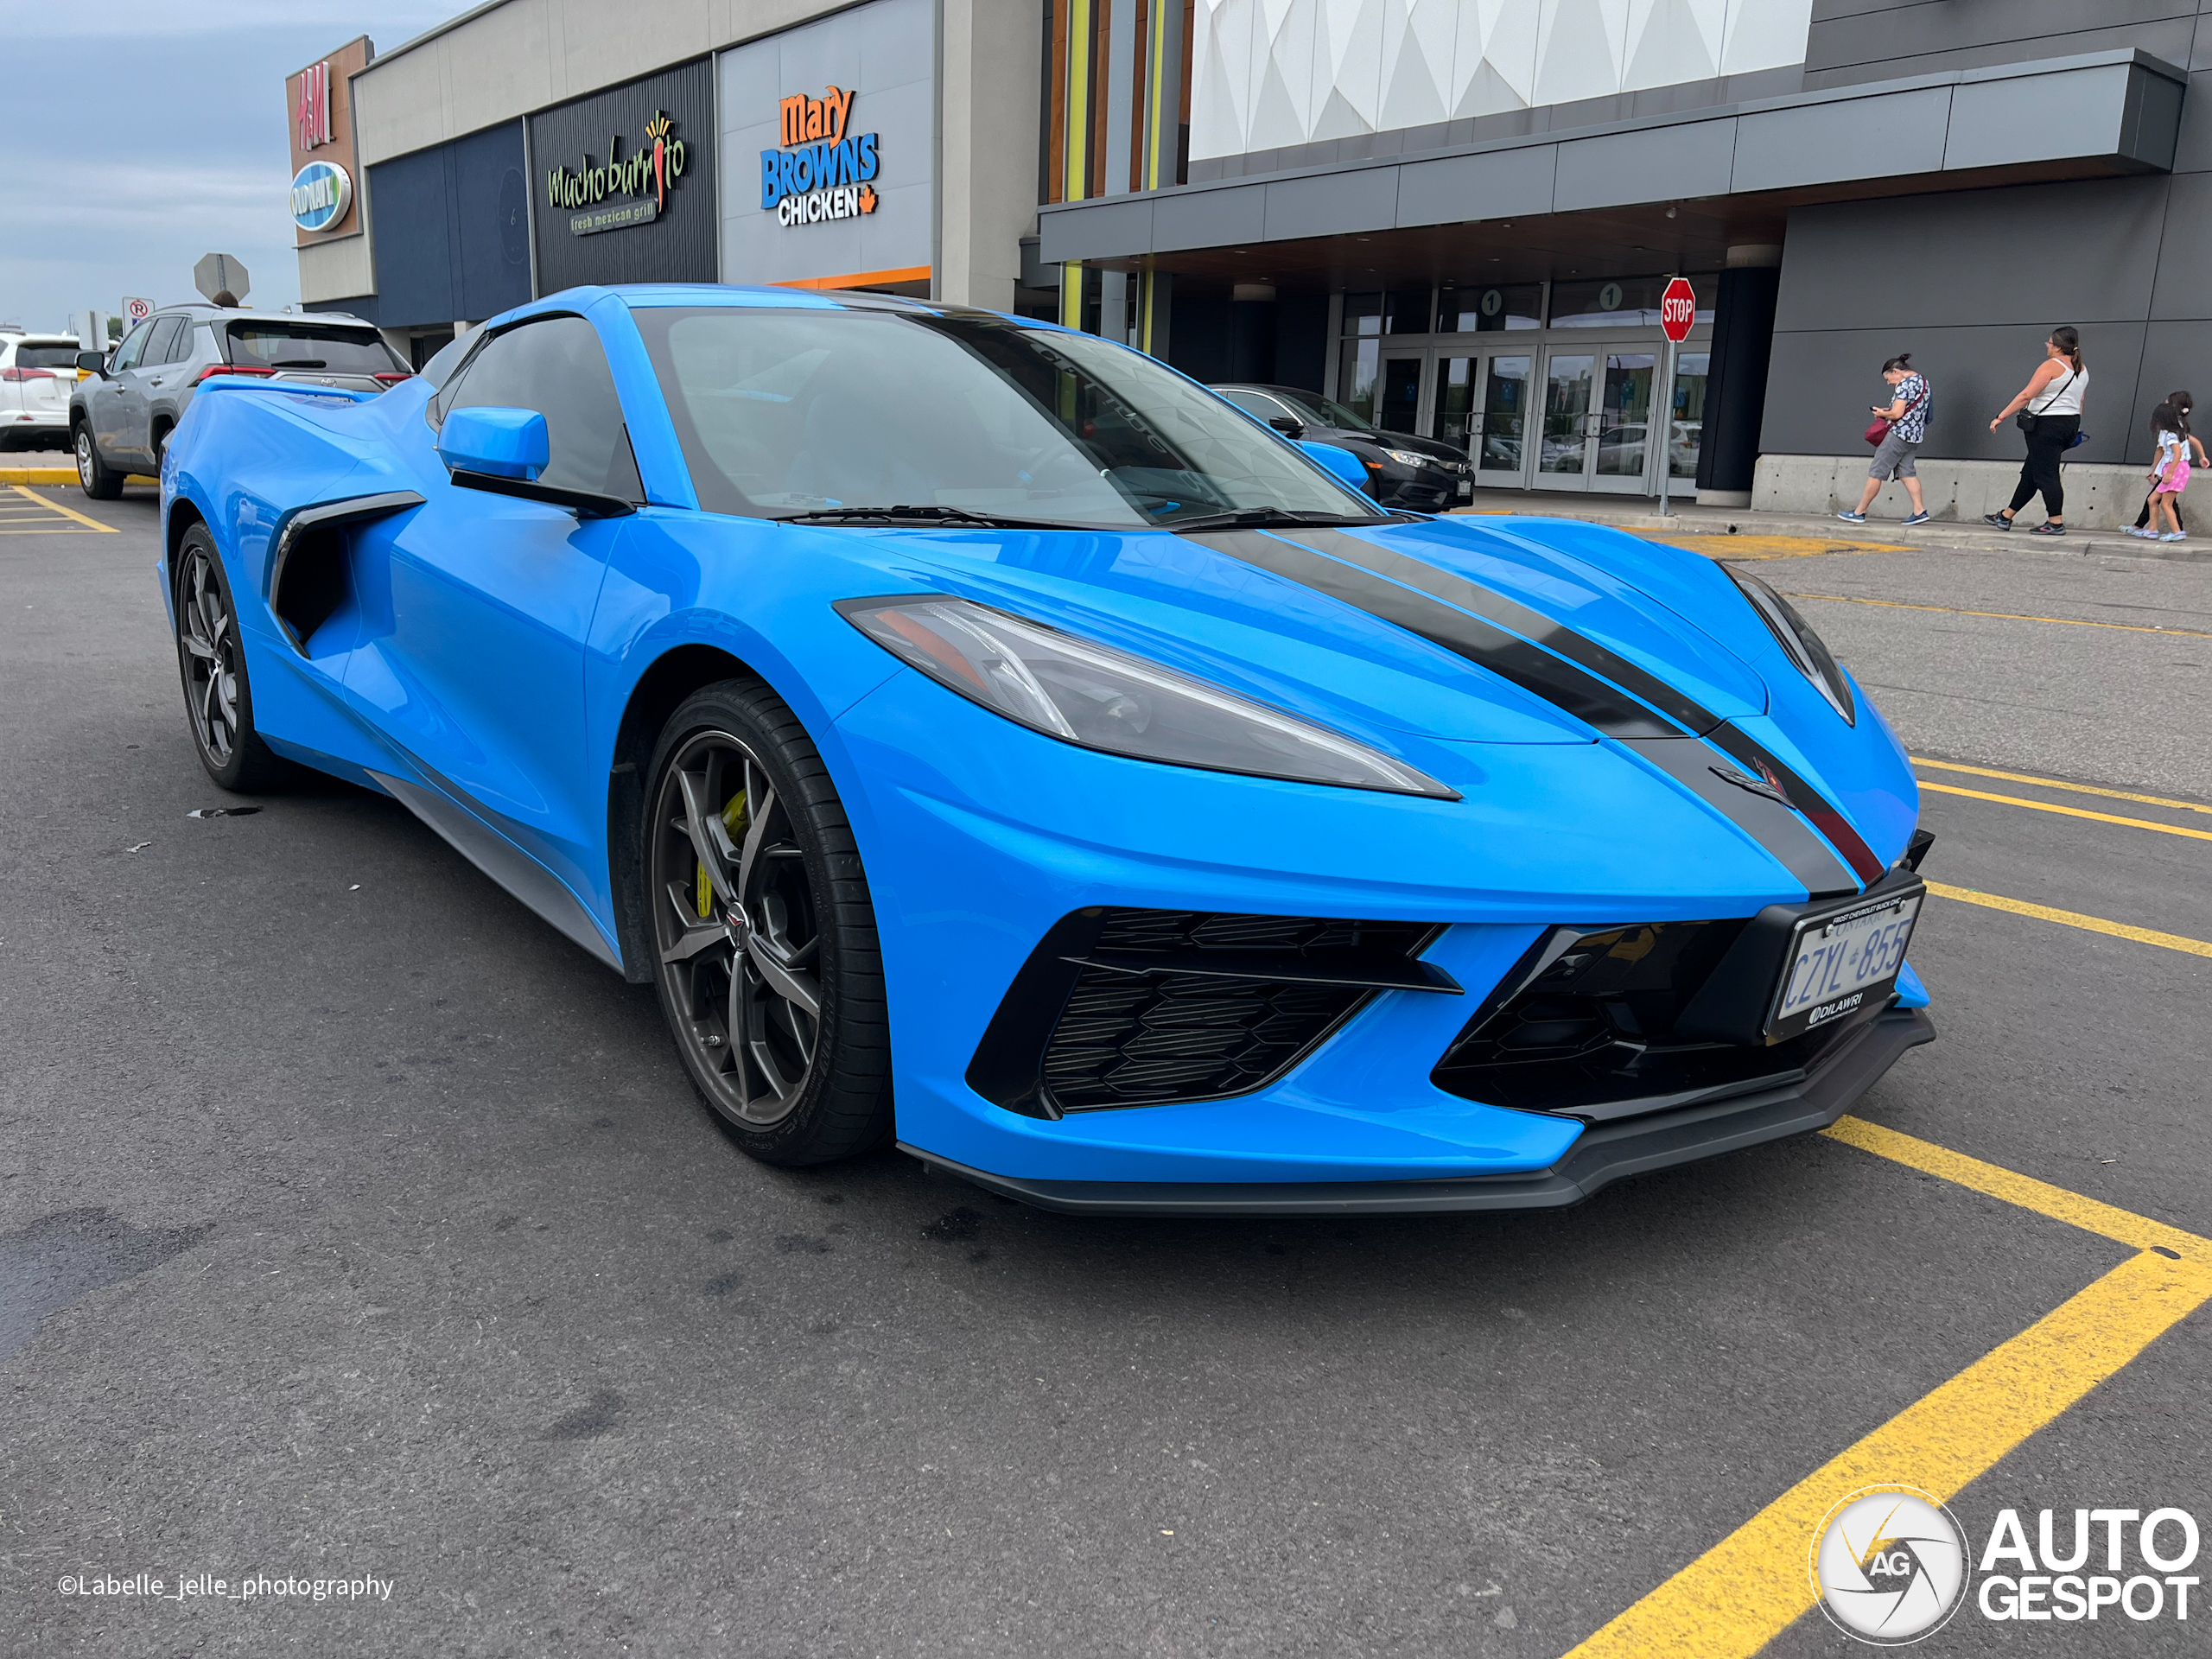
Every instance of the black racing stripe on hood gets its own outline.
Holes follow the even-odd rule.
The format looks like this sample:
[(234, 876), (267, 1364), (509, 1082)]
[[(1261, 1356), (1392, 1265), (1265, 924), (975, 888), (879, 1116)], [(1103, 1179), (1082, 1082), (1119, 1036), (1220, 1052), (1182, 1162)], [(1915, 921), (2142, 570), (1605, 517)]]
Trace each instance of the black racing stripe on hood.
[(1625, 740), (1623, 745), (1662, 771), (1744, 830), (1805, 887), (1809, 896), (1815, 898), (1859, 892), (1861, 885), (1828, 845), (1817, 836), (1797, 810), (1726, 781), (1714, 766), (1713, 753), (1703, 742), (1687, 734), (1653, 740)]
[[(1324, 594), (1460, 655), (1633, 748), (1745, 830), (1815, 895), (1849, 892), (1881, 877), (1885, 868), (1840, 812), (1808, 783), (1737, 729), (1681, 693), (1560, 623), (1474, 583), (1337, 531), (1301, 529), (1286, 533), (1245, 530), (1184, 532), (1186, 537)], [(1789, 808), (1724, 781), (1712, 771), (1712, 750), (1680, 742), (1688, 734), (1716, 745), (1788, 797)], [(1618, 673), (1650, 689), (1675, 724), (1609, 683), (1601, 673)], [(1507, 619), (1522, 619), (1559, 656), (1530, 644)], [(1834, 851), (1807, 829), (1808, 819), (1834, 843)]]
[[(1185, 531), (1186, 537), (1338, 600), (1357, 610), (1405, 629), (1485, 668), (1608, 735), (1622, 738), (1662, 738), (1681, 735), (1679, 728), (1591, 673), (1482, 619), (1359, 567), (1258, 529)], [(1370, 555), (1378, 552), (1370, 544), (1359, 544)]]
[(1723, 719), (1675, 688), (1557, 620), (1499, 593), (1429, 564), (1339, 530), (1325, 528), (1291, 531), (1300, 542), (1425, 593), (1538, 644), (1640, 698), (1695, 734), (1704, 735), (1722, 723)]

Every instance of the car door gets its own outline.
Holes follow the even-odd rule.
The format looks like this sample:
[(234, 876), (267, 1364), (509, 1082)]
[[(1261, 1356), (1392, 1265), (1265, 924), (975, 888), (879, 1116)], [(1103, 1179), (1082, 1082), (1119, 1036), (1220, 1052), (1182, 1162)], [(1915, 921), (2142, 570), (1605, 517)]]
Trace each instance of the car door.
[(158, 332), (149, 344), (138, 372), (143, 377), (143, 395), (147, 398), (147, 461), (149, 471), (157, 471), (161, 461), (159, 433), (174, 428), (192, 379), (194, 326), (191, 317), (178, 315), (167, 320), (175, 326), (165, 332)]
[[(584, 779), (583, 683), (585, 639), (621, 518), (591, 518), (543, 502), (454, 485), (432, 452), (435, 434), (425, 424), (406, 438), (429, 454), (422, 509), (368, 529), (356, 540), (353, 563), (362, 632), (345, 669), (346, 696), (439, 788), (563, 879), (577, 893), (594, 891), (593, 850), (604, 839), (604, 791)], [(551, 459), (539, 482), (639, 502), (643, 497), (616, 390), (595, 330), (581, 316), (534, 317), (482, 341), (429, 410), (439, 421), (454, 408), (484, 405), (533, 409), (545, 417)]]
[(153, 405), (168, 366), (168, 353), (178, 342), (188, 323), (181, 315), (169, 315), (151, 318), (149, 334), (137, 358), (117, 374), (119, 404), (117, 439), (107, 449), (111, 459), (138, 471), (150, 473), (155, 465), (150, 426)]
[(89, 413), (98, 448), (111, 463), (128, 462), (126, 432), (130, 397), (135, 393), (136, 383), (128, 379), (143, 357), (154, 330), (165, 319), (151, 318), (129, 331), (110, 358), (106, 375), (95, 382), (86, 393)]

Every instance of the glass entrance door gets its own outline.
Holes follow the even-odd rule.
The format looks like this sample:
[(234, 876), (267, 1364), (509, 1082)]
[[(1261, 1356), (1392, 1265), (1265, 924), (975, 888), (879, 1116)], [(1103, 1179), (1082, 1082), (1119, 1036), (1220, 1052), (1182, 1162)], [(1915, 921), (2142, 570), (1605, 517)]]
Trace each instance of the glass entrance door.
[(1439, 354), (1433, 383), (1429, 435), (1465, 452), (1475, 465), (1475, 482), (1493, 486), (1518, 487), (1525, 486), (1529, 456), (1531, 354), (1489, 353), (1464, 356)]
[(1421, 410), (1421, 386), (1427, 353), (1415, 353), (1401, 355), (1386, 355), (1382, 362), (1373, 418), (1377, 428), (1415, 435), (1419, 434)]
[(1590, 353), (1552, 353), (1546, 359), (1542, 423), (1534, 481), (1538, 487), (1587, 490), (1596, 448), (1592, 396), (1595, 358)]
[(1591, 486), (1593, 490), (1645, 493), (1647, 474), (1652, 474), (1651, 488), (1656, 489), (1656, 474), (1651, 473), (1651, 453), (1655, 443), (1653, 393), (1656, 353), (1649, 351), (1609, 352), (1604, 358), (1602, 397), (1592, 460)]

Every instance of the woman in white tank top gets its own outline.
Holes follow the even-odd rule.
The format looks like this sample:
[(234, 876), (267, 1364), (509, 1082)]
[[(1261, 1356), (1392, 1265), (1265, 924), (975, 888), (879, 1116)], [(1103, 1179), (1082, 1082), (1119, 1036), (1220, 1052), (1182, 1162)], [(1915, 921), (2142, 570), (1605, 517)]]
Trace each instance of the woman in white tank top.
[(2017, 416), (2026, 435), (2027, 455), (2011, 505), (2000, 512), (1985, 515), (1985, 523), (2009, 531), (2019, 510), (2040, 490), (2044, 502), (2047, 520), (2030, 533), (2056, 536), (2064, 533), (2061, 457), (2076, 442), (2088, 377), (2080, 348), (2078, 331), (2069, 325), (2055, 329), (2046, 343), (2046, 359), (2021, 391), (1989, 424), (1993, 433), (2008, 418)]

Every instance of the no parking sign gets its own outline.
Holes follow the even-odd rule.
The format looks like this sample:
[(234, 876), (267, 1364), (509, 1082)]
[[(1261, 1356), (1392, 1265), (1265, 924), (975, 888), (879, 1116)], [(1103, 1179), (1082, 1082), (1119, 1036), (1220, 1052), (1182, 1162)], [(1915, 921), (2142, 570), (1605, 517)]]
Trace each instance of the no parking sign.
[(146, 320), (155, 309), (155, 303), (149, 299), (137, 297), (124, 297), (122, 302), (122, 309), (127, 326), (134, 326)]

